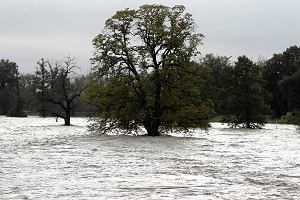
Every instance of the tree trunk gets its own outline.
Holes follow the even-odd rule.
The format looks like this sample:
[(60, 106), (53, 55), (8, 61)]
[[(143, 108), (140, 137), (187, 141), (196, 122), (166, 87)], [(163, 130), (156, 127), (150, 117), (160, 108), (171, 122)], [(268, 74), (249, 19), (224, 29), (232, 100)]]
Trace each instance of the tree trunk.
[(65, 116), (64, 120), (65, 122), (65, 126), (70, 126), (70, 122), (71, 110), (70, 103), (67, 103), (67, 106), (65, 110)]
[(249, 108), (246, 108), (246, 128), (251, 128), (250, 115)]
[(150, 136), (154, 136), (152, 137), (159, 136), (160, 136), (159, 127), (161, 122), (159, 120), (153, 119), (149, 119), (148, 121), (144, 123), (144, 126), (147, 131), (147, 135)]
[(154, 73), (155, 80), (155, 84), (154, 103), (154, 107), (152, 112), (152, 116), (147, 118), (145, 124), (144, 122), (144, 126), (147, 131), (148, 136), (160, 136), (159, 127), (161, 123), (161, 82), (160, 78), (159, 69), (157, 66)]
[(248, 120), (246, 123), (246, 128), (250, 129), (251, 128), (250, 123)]
[(70, 117), (67, 117), (63, 120), (65, 121), (65, 126), (70, 126)]

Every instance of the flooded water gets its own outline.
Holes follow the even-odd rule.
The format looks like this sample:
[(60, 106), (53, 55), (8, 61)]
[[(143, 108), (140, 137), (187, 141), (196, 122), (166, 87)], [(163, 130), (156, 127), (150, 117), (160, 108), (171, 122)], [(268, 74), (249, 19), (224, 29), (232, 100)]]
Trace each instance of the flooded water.
[(145, 199), (226, 199), (230, 200), (251, 199), (300, 199), (300, 132), (297, 126), (287, 125), (267, 125), (264, 129), (258, 130), (232, 129), (217, 123), (213, 123), (209, 131), (196, 131), (192, 137), (174, 136), (151, 137), (137, 136), (96, 136), (86, 130), (86, 118), (72, 118), (73, 127), (62, 127), (62, 120), (58, 123), (52, 118), (45, 119), (32, 117), (23, 119), (0, 117), (0, 199)]

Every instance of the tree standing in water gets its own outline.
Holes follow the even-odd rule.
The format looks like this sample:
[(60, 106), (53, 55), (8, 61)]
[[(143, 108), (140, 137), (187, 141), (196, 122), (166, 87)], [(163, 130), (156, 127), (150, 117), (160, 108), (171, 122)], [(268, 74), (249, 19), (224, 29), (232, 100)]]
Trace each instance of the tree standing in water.
[(175, 128), (184, 129), (191, 127), (207, 128), (211, 110), (211, 102), (202, 97), (199, 87), (205, 80), (199, 79), (202, 70), (192, 65), (192, 58), (198, 54), (197, 47), (200, 43), (203, 35), (194, 33), (195, 29), (195, 24), (190, 14), (185, 12), (184, 6), (167, 7), (160, 5), (145, 5), (136, 10), (127, 9), (119, 12), (105, 22), (105, 30), (94, 39), (95, 54), (92, 60), (95, 65), (94, 72), (94, 83), (87, 89), (86, 98), (92, 104), (98, 107), (98, 115), (92, 128), (102, 133), (114, 129), (121, 131), (130, 132), (138, 129), (141, 125), (145, 128), (149, 136), (159, 136), (163, 130), (170, 130)]
[(227, 68), (225, 81), (226, 95), (224, 103), (225, 103), (225, 112), (226, 114), (223, 121), (235, 127), (241, 125), (246, 128), (259, 128), (265, 124), (266, 120), (265, 115), (268, 113), (269, 109), (265, 102), (267, 94), (263, 86), (263, 82), (260, 73), (260, 68), (256, 65), (249, 59), (245, 56), (240, 56), (235, 64), (233, 68)]
[(19, 76), (18, 65), (14, 62), (12, 62), (8, 60), (1, 59), (0, 62), (0, 112), (1, 116), (3, 114), (12, 117), (26, 117), (26, 115), (23, 111), (23, 100), (20, 94), (19, 85), (19, 81), (20, 77)]
[[(70, 125), (70, 121), (72, 106), (75, 99), (80, 96), (82, 92), (85, 88), (84, 85), (78, 85), (74, 76), (73, 76), (77, 67), (74, 62), (73, 58), (68, 57), (61, 62), (56, 62), (55, 64), (51, 64), (50, 62), (43, 59), (38, 63), (39, 67), (36, 73), (36, 80), (38, 80), (36, 87), (37, 88), (36, 93), (37, 96), (41, 102), (49, 102), (47, 103), (53, 106), (51, 108), (47, 108), (47, 112), (59, 118), (64, 119), (65, 125), (68, 126)], [(45, 109), (45, 107), (42, 108)], [(42, 111), (45, 112), (45, 110)]]

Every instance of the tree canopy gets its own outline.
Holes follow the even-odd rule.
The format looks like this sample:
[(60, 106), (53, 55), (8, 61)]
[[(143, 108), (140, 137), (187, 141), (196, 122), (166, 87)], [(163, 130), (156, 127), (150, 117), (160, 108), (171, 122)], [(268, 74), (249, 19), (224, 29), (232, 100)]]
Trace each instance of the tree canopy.
[(0, 115), (6, 115), (18, 117), (23, 117), (27, 116), (23, 113), (22, 108), (22, 99), (20, 98), (19, 83), (19, 76), (18, 67), (16, 63), (8, 60), (1, 59), (0, 62)]
[(227, 69), (228, 69), (232, 67), (232, 65), (230, 61), (230, 57), (220, 56), (215, 55), (211, 54), (206, 54), (200, 61), (199, 65), (208, 70), (208, 76), (205, 77), (206, 82), (205, 89), (207, 96), (207, 97), (211, 99), (213, 103), (214, 113), (217, 115), (222, 115), (224, 114), (224, 110), (223, 105), (224, 97), (226, 94), (226, 83), (224, 83)]
[(263, 86), (263, 82), (260, 73), (260, 68), (249, 59), (245, 56), (241, 56), (232, 68), (227, 68), (226, 77), (224, 99), (224, 103), (225, 111), (226, 115), (223, 121), (228, 123), (233, 126), (237, 126), (241, 125), (247, 128), (252, 128), (261, 127), (266, 121), (265, 115), (268, 113), (269, 109), (266, 103), (267, 94)]
[(265, 67), (263, 74), (263, 78), (267, 83), (266, 89), (272, 94), (272, 98), (270, 104), (275, 116), (279, 117), (286, 114), (288, 112), (299, 112), (300, 103), (300, 92), (299, 76), (300, 58), (300, 47), (296, 46), (291, 46), (282, 53), (275, 54), (266, 62)]
[(160, 135), (162, 131), (175, 128), (186, 129), (190, 127), (207, 128), (211, 111), (211, 102), (202, 96), (200, 88), (206, 80), (201, 79), (203, 71), (200, 67), (193, 66), (192, 59), (198, 54), (197, 49), (204, 35), (195, 33), (195, 24), (190, 13), (185, 12), (184, 6), (169, 7), (160, 5), (145, 5), (135, 10), (126, 9), (118, 12), (106, 21), (104, 31), (93, 39), (95, 53), (92, 60), (95, 65), (94, 72), (94, 83), (87, 90), (86, 97), (89, 102), (98, 107), (98, 115), (92, 128), (103, 133), (114, 128), (127, 132), (137, 130), (140, 126), (144, 127), (149, 135), (154, 136)]

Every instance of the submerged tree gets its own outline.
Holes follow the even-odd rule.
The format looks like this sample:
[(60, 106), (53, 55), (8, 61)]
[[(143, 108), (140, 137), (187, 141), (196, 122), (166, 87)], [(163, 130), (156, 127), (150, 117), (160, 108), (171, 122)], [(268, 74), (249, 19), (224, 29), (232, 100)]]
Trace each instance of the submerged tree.
[(225, 76), (227, 77), (226, 84), (226, 93), (225, 103), (226, 113), (225, 117), (223, 121), (235, 127), (241, 125), (247, 128), (255, 128), (263, 126), (266, 121), (265, 116), (268, 112), (269, 109), (265, 102), (265, 98), (268, 96), (263, 86), (263, 82), (260, 75), (260, 68), (245, 56), (241, 56), (243, 57), (239, 57), (233, 68), (228, 68)]
[(13, 92), (12, 92), (16, 86), (17, 82), (17, 75), (16, 77), (17, 71), (17, 67), (16, 63), (1, 59), (0, 62), (0, 114), (3, 115), (7, 115), (9, 111), (12, 106), (13, 96)]
[(190, 14), (185, 12), (184, 6), (167, 7), (160, 5), (145, 5), (136, 10), (127, 9), (119, 12), (105, 22), (105, 30), (94, 39), (95, 54), (92, 60), (96, 65), (95, 70), (95, 82), (87, 89), (86, 98), (90, 103), (98, 107), (98, 117), (92, 127), (102, 133), (115, 128), (121, 131), (130, 132), (142, 126), (146, 129), (149, 136), (158, 136), (164, 130), (175, 128), (186, 129), (190, 127), (207, 128), (211, 110), (211, 102), (202, 97), (199, 88), (205, 81), (201, 79), (201, 68), (197, 67), (191, 63), (193, 56), (198, 54), (197, 47), (200, 43), (203, 35), (194, 33), (195, 29), (195, 24)]
[(47, 109), (50, 105), (48, 101), (46, 99), (48, 95), (49, 91), (48, 92), (51, 80), (51, 74), (50, 76), (52, 66), (47, 65), (50, 63), (47, 60), (46, 62), (43, 58), (36, 64), (38, 64), (38, 68), (35, 72), (35, 92), (37, 99), (37, 110), (39, 113), (41, 117), (45, 117), (49, 114), (49, 108)]
[(22, 98), (24, 110), (26, 110), (29, 114), (34, 113), (39, 110), (37, 108), (39, 104), (38, 105), (37, 99), (35, 94), (36, 76), (33, 74), (21, 74), (19, 77), (19, 87), (20, 95)]
[(297, 84), (297, 77), (299, 72), (300, 58), (300, 47), (296, 46), (291, 46), (282, 53), (276, 54), (266, 62), (266, 65), (263, 73), (263, 77), (267, 84), (267, 90), (272, 94), (272, 98), (269, 103), (274, 113), (275, 117), (279, 117), (286, 114), (288, 112), (292, 112), (299, 109), (299, 103), (293, 103), (295, 102), (299, 102), (299, 84)]
[[(74, 76), (76, 68), (73, 58), (68, 57), (63, 62), (57, 62), (53, 64), (48, 61), (42, 59), (38, 63), (39, 67), (36, 73), (36, 94), (39, 99), (42, 103), (42, 113), (46, 112), (59, 118), (64, 119), (65, 125), (68, 126), (70, 125), (70, 120), (73, 103), (76, 98), (80, 96), (85, 87), (86, 86), (77, 84), (76, 77)], [(50, 109), (49, 104), (52, 105)]]
[(22, 102), (22, 97), (20, 96), (19, 83), (19, 75), (17, 63), (6, 60), (1, 59), (0, 62), (0, 114), (2, 114), (14, 117), (24, 117), (26, 116), (22, 108), (23, 103)]
[(209, 98), (211, 99), (214, 105), (214, 110), (215, 114), (221, 115), (224, 114), (223, 111), (222, 103), (224, 99), (225, 91), (226, 88), (224, 84), (224, 80), (226, 73), (225, 74), (226, 69), (231, 67), (230, 58), (231, 57), (219, 56), (211, 54), (206, 54), (201, 60), (200, 65), (207, 68), (209, 71), (209, 76), (206, 78), (207, 82), (205, 87), (206, 93), (208, 93)]
[(21, 97), (20, 86), (20, 76), (18, 71), (18, 67), (17, 66), (16, 77), (16, 81), (15, 94), (15, 103), (11, 110), (10, 111), (8, 115), (10, 117), (27, 117), (27, 116), (23, 111), (24, 104), (24, 100), (22, 96)]

